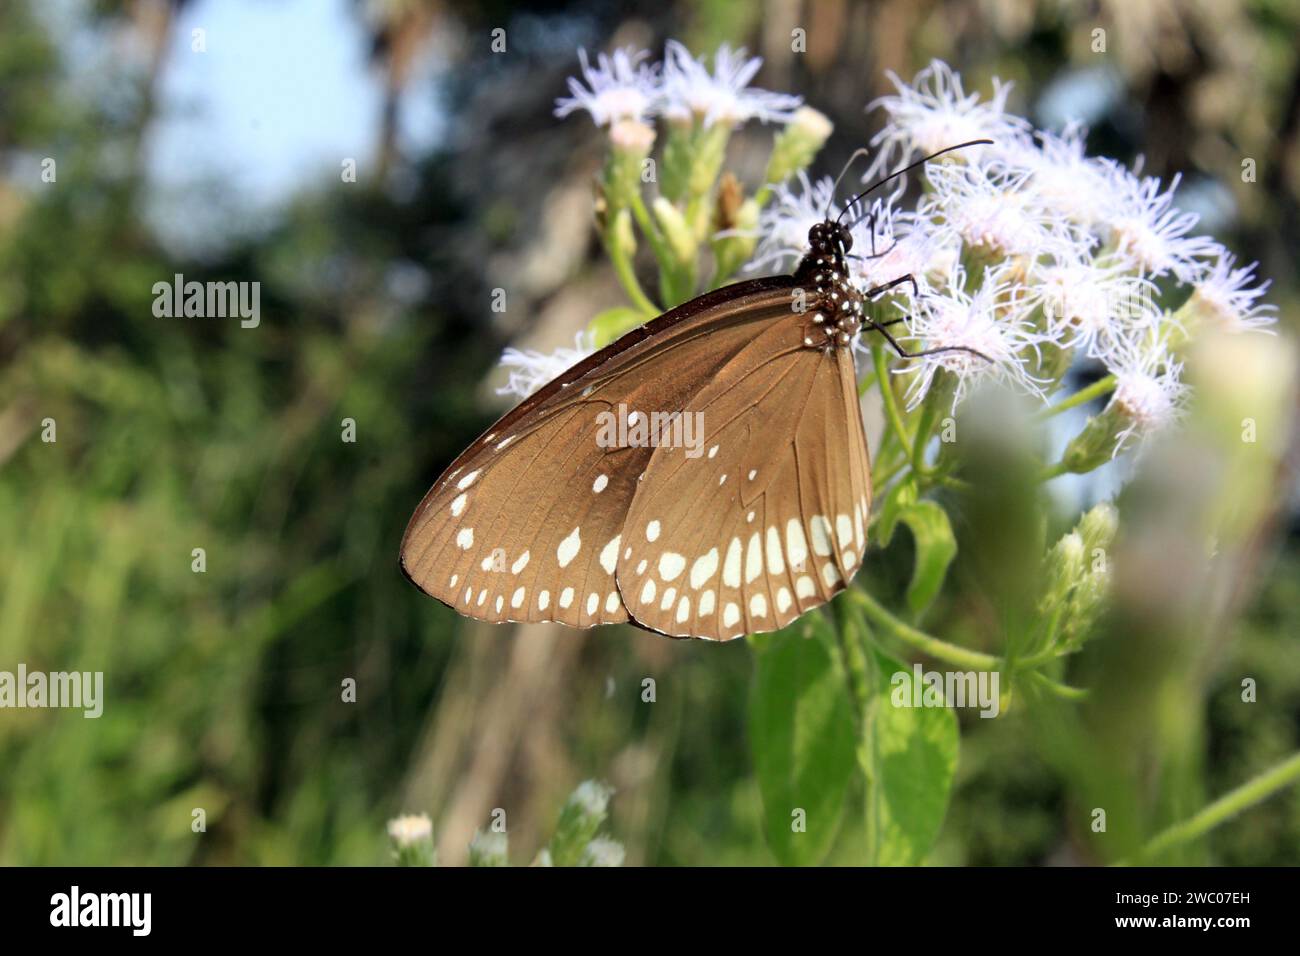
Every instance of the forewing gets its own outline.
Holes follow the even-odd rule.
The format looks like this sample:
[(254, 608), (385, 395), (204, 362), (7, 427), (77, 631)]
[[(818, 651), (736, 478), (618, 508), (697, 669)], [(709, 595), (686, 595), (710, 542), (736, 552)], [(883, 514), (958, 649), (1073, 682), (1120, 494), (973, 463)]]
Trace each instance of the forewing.
[(771, 325), (727, 363), (689, 406), (702, 415), (704, 439), (695, 458), (690, 448), (658, 448), (637, 491), (624, 530), (616, 581), (635, 622), (665, 634), (724, 640), (779, 628), (843, 590), (861, 564), (870, 504), (869, 462), (857, 396), (854, 366), (848, 349), (826, 350), (805, 346), (802, 323), (788, 321)]
[(629, 619), (615, 580), (623, 527), (641, 475), (648, 467), (654, 449), (601, 441), (602, 431), (623, 405), (627, 415), (682, 410), (759, 331), (791, 315), (791, 278), (774, 278), (740, 284), (700, 297), (638, 329), (575, 366), (498, 421), (450, 466), (421, 502), (407, 528), (401, 548), (402, 568), (416, 586), (466, 615), (489, 621), (555, 621), (583, 627)]

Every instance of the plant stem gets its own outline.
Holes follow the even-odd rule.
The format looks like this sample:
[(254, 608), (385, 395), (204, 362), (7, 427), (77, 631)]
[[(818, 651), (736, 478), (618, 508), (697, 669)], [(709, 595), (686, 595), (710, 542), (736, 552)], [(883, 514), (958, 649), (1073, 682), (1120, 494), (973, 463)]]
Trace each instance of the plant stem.
[[(1300, 779), (1300, 751), (1209, 804), (1193, 816), (1164, 830), (1151, 839), (1134, 857), (1138, 861), (1155, 857), (1171, 848), (1195, 839), (1249, 807), (1262, 801), (1276, 792)], [(1128, 865), (1130, 861), (1125, 860), (1116, 865)]]
[(976, 670), (1000, 670), (1001, 661), (994, 656), (962, 648), (931, 636), (905, 623), (897, 618), (868, 594), (860, 589), (850, 588), (848, 592), (852, 599), (876, 625), (895, 638), (939, 659)]
[(1039, 474), (1038, 479), (1041, 482), (1046, 482), (1062, 475), (1070, 472), (1070, 467), (1063, 459), (1046, 468)]
[(893, 389), (883, 348), (877, 346), (873, 351), (873, 362), (877, 379), (879, 383), (887, 419), (891, 427), (896, 433), (901, 445), (906, 449), (909, 444), (907, 431)]
[(619, 280), (634, 306), (651, 317), (658, 316), (662, 311), (645, 293), (639, 282), (629, 259), (616, 250), (615, 244), (608, 239), (604, 242), (606, 250)]
[[(848, 592), (850, 597), (877, 626), (901, 642), (908, 644), (935, 658), (974, 670), (994, 671), (1011, 670), (1006, 660), (987, 654), (966, 649), (934, 637), (901, 621), (868, 594), (860, 589), (850, 588)], [(1071, 700), (1084, 699), (1088, 691), (1060, 683), (1038, 672), (1030, 672), (1028, 676), (1045, 689), (1059, 697)]]
[(1077, 391), (1067, 398), (1038, 413), (1035, 417), (1035, 421), (1045, 421), (1063, 412), (1087, 403), (1114, 390), (1117, 383), (1116, 377), (1112, 374), (1105, 377), (1084, 388)]

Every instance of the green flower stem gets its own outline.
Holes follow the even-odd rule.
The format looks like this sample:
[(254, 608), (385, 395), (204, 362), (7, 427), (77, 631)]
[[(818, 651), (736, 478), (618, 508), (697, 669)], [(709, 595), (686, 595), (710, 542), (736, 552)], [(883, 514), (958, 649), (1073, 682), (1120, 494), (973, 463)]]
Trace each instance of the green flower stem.
[(999, 670), (1002, 662), (994, 656), (966, 649), (931, 636), (898, 619), (862, 589), (850, 588), (848, 592), (851, 598), (875, 624), (888, 634), (936, 658), (975, 670)]
[[(1276, 792), (1300, 780), (1300, 751), (1209, 804), (1190, 818), (1168, 828), (1155, 836), (1136, 854), (1134, 862), (1156, 857), (1170, 849), (1198, 838), (1242, 811), (1262, 801)], [(1130, 861), (1125, 860), (1116, 865), (1129, 865)]]
[[(988, 671), (1009, 669), (1006, 660), (991, 655), (966, 649), (929, 635), (901, 621), (868, 594), (860, 589), (850, 588), (847, 592), (851, 600), (859, 606), (870, 620), (891, 636), (933, 657), (965, 668)], [(1028, 675), (1040, 686), (1059, 697), (1072, 700), (1082, 699), (1087, 694), (1085, 690), (1064, 685), (1037, 672), (1032, 672)]]
[(660, 268), (661, 278), (661, 291), (667, 301), (665, 305), (668, 309), (677, 304), (677, 297), (680, 283), (675, 275), (679, 270), (672, 251), (647, 208), (641, 195), (637, 192), (632, 194), (629, 205), (639, 227), (649, 242)]
[(924, 464), (924, 454), (929, 441), (935, 415), (935, 403), (925, 401), (911, 447), (911, 460), (913, 469), (921, 476), (926, 477), (931, 476)]
[(1116, 378), (1113, 374), (1105, 377), (1084, 388), (1077, 391), (1067, 398), (1038, 413), (1035, 417), (1035, 421), (1045, 421), (1065, 411), (1077, 407), (1109, 393), (1114, 390), (1117, 384)]
[(604, 245), (618, 278), (629, 298), (635, 307), (650, 317), (658, 316), (662, 311), (645, 293), (636, 276), (630, 260), (618, 249), (617, 244), (607, 236)]
[(908, 433), (903, 421), (897, 398), (892, 389), (887, 362), (883, 348), (877, 346), (872, 352), (875, 373), (879, 382), (887, 419), (903, 447), (907, 448), (909, 444)]
[(1070, 472), (1070, 466), (1064, 459), (1046, 468), (1039, 474), (1038, 479), (1041, 482), (1046, 482)]

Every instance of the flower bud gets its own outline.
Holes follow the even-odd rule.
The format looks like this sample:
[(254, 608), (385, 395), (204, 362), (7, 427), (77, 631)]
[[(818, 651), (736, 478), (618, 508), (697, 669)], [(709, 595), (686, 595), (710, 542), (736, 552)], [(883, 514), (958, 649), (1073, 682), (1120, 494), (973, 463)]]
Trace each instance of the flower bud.
[(809, 166), (833, 131), (833, 123), (823, 114), (811, 107), (803, 106), (796, 111), (793, 119), (776, 138), (766, 171), (765, 183), (774, 184), (783, 182)]
[(668, 200), (662, 196), (656, 198), (653, 203), (653, 211), (674, 258), (682, 265), (687, 266), (694, 264), (698, 244), (691, 229), (680, 211)]
[(561, 812), (556, 831), (549, 848), (553, 866), (574, 866), (580, 864), (585, 848), (595, 837), (607, 814), (608, 803), (613, 791), (608, 785), (590, 779), (579, 785), (567, 801)]
[(399, 866), (434, 866), (436, 856), (433, 843), (431, 820), (427, 814), (401, 816), (388, 821), (387, 831), (393, 846), (395, 858)]

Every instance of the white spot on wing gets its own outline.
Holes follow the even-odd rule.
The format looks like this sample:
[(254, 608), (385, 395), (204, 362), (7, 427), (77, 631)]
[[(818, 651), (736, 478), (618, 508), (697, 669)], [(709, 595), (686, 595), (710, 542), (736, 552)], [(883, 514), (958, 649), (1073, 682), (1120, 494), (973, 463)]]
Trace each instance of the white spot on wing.
[(550, 596), (548, 590), (541, 590), (538, 595), (538, 606), (539, 610), (544, 610), (549, 606)]
[(578, 553), (581, 547), (580, 527), (575, 527), (569, 535), (561, 541), (556, 551), (558, 563), (561, 568), (567, 567)]
[(605, 604), (605, 610), (607, 614), (614, 614), (618, 609), (620, 605), (620, 597), (617, 591), (611, 591), (607, 596)]
[(675, 580), (685, 568), (686, 564), (685, 557), (674, 552), (664, 552), (660, 558), (658, 566), (660, 576), (666, 581)]
[(699, 616), (703, 617), (712, 613), (715, 607), (715, 594), (714, 590), (710, 589), (703, 592), (699, 600), (698, 612)]
[(766, 556), (769, 573), (780, 576), (784, 571), (784, 561), (781, 548), (780, 534), (776, 526), (769, 526), (766, 535)]
[(823, 515), (814, 515), (811, 520), (810, 527), (813, 550), (817, 556), (829, 556), (832, 552), (832, 547), (830, 535), (830, 524)]
[(602, 492), (608, 486), (608, 476), (604, 474), (600, 474), (595, 480), (592, 487), (593, 492), (598, 493)]
[(729, 602), (726, 606), (723, 613), (723, 620), (724, 626), (730, 627), (735, 625), (739, 621), (740, 613), (738, 605), (733, 602)]
[(647, 540), (653, 542), (659, 537), (661, 526), (659, 520), (653, 520), (647, 524), (645, 533)]
[(765, 617), (767, 613), (767, 604), (766, 597), (762, 594), (755, 594), (751, 597), (750, 606), (750, 612), (753, 617)]
[(467, 527), (460, 530), (456, 537), (456, 543), (462, 550), (466, 550), (472, 547), (474, 539), (474, 532), (472, 527)]
[(450, 508), (450, 512), (454, 517), (458, 517), (463, 513), (467, 500), (467, 494), (463, 492), (455, 498), (451, 504)]
[(607, 573), (613, 574), (615, 570), (617, 562), (618, 548), (620, 543), (621, 535), (617, 535), (602, 549), (599, 559), (601, 565)]
[(575, 590), (571, 587), (566, 587), (561, 593), (559, 599), (559, 607), (566, 609), (572, 605)]
[(822, 579), (828, 587), (832, 587), (837, 583), (843, 580), (839, 570), (835, 564), (828, 562), (822, 567)]
[(480, 472), (479, 469), (465, 474), (457, 483), (457, 488), (463, 491), (473, 484)]
[(762, 551), (759, 534), (755, 532), (751, 537), (748, 543), (745, 566), (745, 583), (750, 583), (762, 573), (763, 566), (762, 559)]
[(726, 586), (734, 588), (739, 587), (740, 582), (742, 546), (739, 537), (733, 537), (728, 547), (723, 570), (723, 581)]
[(836, 528), (840, 547), (844, 548), (852, 543), (853, 528), (851, 519), (848, 514), (841, 513), (836, 516)]
[(640, 602), (645, 605), (649, 605), (655, 598), (657, 588), (653, 578), (648, 578), (645, 582), (640, 597)]
[(683, 596), (679, 601), (676, 614), (676, 621), (683, 624), (689, 617), (691, 604), (689, 596)]
[(511, 567), (511, 573), (518, 575), (527, 565), (530, 558), (530, 550), (525, 550), (516, 560)]
[(521, 586), (516, 589), (511, 598), (511, 608), (518, 608), (522, 606), (526, 593), (526, 589)]
[(668, 587), (664, 593), (660, 605), (660, 609), (666, 611), (672, 606), (676, 598), (677, 592), (675, 587)]
[(714, 547), (706, 554), (695, 561), (692, 566), (690, 574), (691, 588), (698, 589), (705, 583), (712, 578), (718, 569), (719, 555), (718, 549)]
[(793, 599), (788, 588), (782, 586), (777, 593), (775, 599), (778, 612), (784, 614), (790, 607)]
[(802, 526), (798, 519), (792, 517), (788, 522), (786, 528), (786, 541), (787, 555), (792, 568), (798, 569), (802, 567), (807, 557), (807, 545)]
[(816, 588), (815, 583), (812, 577), (806, 575), (800, 577), (796, 582), (796, 595), (801, 598), (815, 597), (816, 593)]
[(586, 607), (586, 614), (589, 616), (594, 615), (599, 605), (599, 595), (595, 592), (591, 592), (588, 597)]

